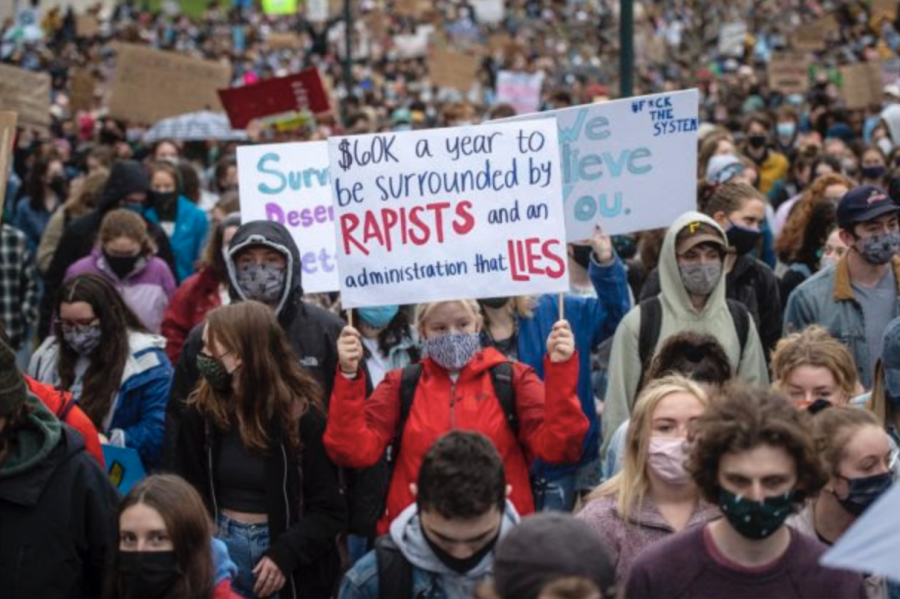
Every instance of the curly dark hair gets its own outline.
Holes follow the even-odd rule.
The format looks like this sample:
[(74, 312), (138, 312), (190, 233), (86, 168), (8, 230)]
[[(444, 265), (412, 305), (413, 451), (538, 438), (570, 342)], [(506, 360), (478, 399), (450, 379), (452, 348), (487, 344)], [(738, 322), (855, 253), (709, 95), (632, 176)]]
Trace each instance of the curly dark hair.
[(661, 378), (670, 374), (681, 374), (696, 382), (708, 384), (718, 387), (725, 385), (733, 376), (732, 368), (725, 350), (714, 336), (690, 331), (683, 331), (667, 338), (647, 370), (644, 383)]
[(784, 396), (770, 389), (750, 387), (740, 383), (732, 383), (723, 390), (697, 422), (690, 435), (693, 448), (685, 466), (693, 478), (702, 497), (713, 504), (718, 504), (721, 488), (719, 482), (719, 466), (722, 455), (749, 451), (763, 444), (784, 449), (795, 461), (797, 477), (792, 503), (795, 509), (799, 509), (809, 497), (816, 495), (829, 480), (816, 447), (809, 415), (792, 407)]

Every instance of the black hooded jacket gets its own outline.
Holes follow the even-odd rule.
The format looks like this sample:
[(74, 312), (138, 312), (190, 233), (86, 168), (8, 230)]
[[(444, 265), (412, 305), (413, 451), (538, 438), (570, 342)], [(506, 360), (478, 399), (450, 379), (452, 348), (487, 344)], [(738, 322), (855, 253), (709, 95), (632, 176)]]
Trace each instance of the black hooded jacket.
[[(345, 323), (328, 311), (302, 301), (302, 267), (299, 251), (290, 233), (282, 224), (265, 221), (256, 221), (242, 225), (235, 234), (230, 244), (226, 261), (229, 281), (229, 292), (233, 302), (246, 299), (236, 284), (236, 270), (232, 259), (239, 251), (249, 246), (265, 245), (282, 253), (288, 259), (288, 274), (285, 285), (285, 291), (277, 310), (278, 319), (301, 365), (320, 383), (326, 403), (330, 398), (338, 363), (337, 340)], [(177, 434), (186, 400), (198, 383), (199, 375), (196, 365), (196, 357), (202, 346), (203, 322), (191, 331), (185, 342), (176, 371), (167, 406), (166, 425), (163, 454), (165, 468), (171, 470), (176, 462)]]
[[(150, 188), (150, 182), (144, 167), (139, 162), (129, 160), (118, 162), (114, 164), (100, 197), (97, 208), (92, 212), (70, 223), (65, 230), (45, 276), (45, 286), (41, 305), (39, 335), (42, 340), (50, 333), (50, 321), (58, 289), (63, 283), (66, 271), (73, 263), (89, 254), (93, 248), (104, 216), (110, 211), (120, 206), (123, 199), (133, 193), (147, 193)], [(168, 238), (163, 230), (156, 224), (145, 219), (148, 229), (158, 248), (157, 255), (168, 264), (173, 273), (175, 272), (175, 261)]]

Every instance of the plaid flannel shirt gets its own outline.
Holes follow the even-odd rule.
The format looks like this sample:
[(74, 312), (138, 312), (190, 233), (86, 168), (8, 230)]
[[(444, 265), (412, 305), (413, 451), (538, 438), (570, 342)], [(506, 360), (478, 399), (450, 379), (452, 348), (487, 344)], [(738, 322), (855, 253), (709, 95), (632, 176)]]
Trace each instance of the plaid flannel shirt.
[(26, 236), (16, 228), (3, 224), (0, 228), (0, 321), (10, 339), (14, 349), (20, 349), (28, 329), (37, 320), (39, 300), (38, 276), (33, 255), (28, 251)]

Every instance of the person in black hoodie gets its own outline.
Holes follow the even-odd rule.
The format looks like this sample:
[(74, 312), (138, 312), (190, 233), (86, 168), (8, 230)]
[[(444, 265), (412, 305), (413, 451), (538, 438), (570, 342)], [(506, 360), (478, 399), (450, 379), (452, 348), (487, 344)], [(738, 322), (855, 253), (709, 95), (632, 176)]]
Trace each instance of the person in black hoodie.
[(78, 598), (99, 596), (107, 553), (113, 547), (118, 496), (106, 474), (86, 451), (83, 437), (60, 423), (35, 395), (28, 392), (24, 378), (15, 364), (15, 356), (8, 346), (0, 342), (0, 597)]
[[(104, 216), (110, 211), (117, 208), (130, 208), (143, 215), (151, 184), (143, 165), (132, 159), (114, 163), (95, 210), (69, 224), (64, 232), (45, 275), (45, 284), (40, 313), (39, 337), (43, 340), (49, 333), (55, 296), (69, 266), (90, 253), (93, 248)], [(157, 247), (157, 254), (175, 273), (175, 261), (168, 238), (160, 226), (143, 217)]]
[[(322, 396), (327, 402), (330, 397), (337, 368), (337, 340), (344, 325), (338, 317), (323, 309), (303, 301), (302, 268), (299, 251), (289, 231), (282, 224), (266, 221), (253, 221), (240, 226), (232, 239), (226, 257), (226, 265), (231, 301), (257, 300), (269, 306), (273, 311), (300, 363), (313, 377), (322, 389)], [(193, 329), (186, 339), (176, 371), (167, 406), (165, 439), (163, 446), (163, 464), (169, 470), (176, 459), (175, 450), (180, 420), (187, 398), (196, 387), (200, 376), (195, 362), (202, 345), (202, 323)]]

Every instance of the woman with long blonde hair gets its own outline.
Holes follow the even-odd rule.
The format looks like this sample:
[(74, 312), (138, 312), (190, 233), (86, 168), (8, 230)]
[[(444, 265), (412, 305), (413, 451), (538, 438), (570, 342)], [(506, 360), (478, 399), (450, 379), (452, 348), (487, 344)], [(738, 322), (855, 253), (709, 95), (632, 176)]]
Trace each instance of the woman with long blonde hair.
[(622, 584), (626, 581), (632, 564), (639, 553), (649, 545), (686, 528), (701, 525), (718, 516), (718, 510), (702, 501), (698, 491), (684, 467), (688, 452), (687, 443), (688, 433), (693, 424), (705, 411), (709, 404), (707, 395), (698, 384), (680, 375), (672, 375), (655, 380), (646, 387), (636, 401), (627, 434), (623, 469), (599, 487), (589, 496), (587, 505), (577, 516), (607, 541), (611, 560), (615, 566), (617, 583)]

